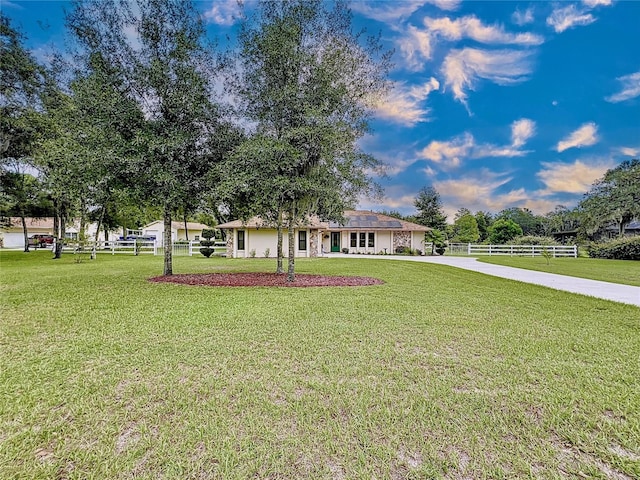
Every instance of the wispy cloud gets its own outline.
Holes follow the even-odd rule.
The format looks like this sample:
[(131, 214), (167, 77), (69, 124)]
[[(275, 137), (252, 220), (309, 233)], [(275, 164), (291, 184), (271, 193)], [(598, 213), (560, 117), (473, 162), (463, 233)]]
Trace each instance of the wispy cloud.
[(508, 85), (526, 81), (532, 69), (531, 53), (526, 51), (506, 50), (483, 50), (472, 48), (450, 51), (443, 63), (441, 71), (445, 78), (445, 85), (451, 88), (454, 97), (468, 108), (467, 101), (467, 90), (473, 89), (479, 79), (485, 79), (500, 85)]
[(570, 28), (577, 26), (582, 26), (590, 24), (596, 21), (595, 17), (589, 13), (573, 4), (564, 7), (558, 8), (553, 11), (546, 21), (547, 25), (553, 27), (556, 32), (560, 33)]
[(430, 93), (439, 89), (440, 85), (438, 81), (432, 77), (428, 82), (423, 85), (407, 88), (403, 83), (396, 83), (391, 93), (376, 106), (376, 116), (383, 118), (411, 127), (418, 123), (427, 121), (430, 109), (422, 106), (422, 104), (427, 98)]
[(448, 17), (438, 18), (425, 17), (424, 23), (430, 34), (439, 36), (450, 41), (455, 41), (467, 38), (474, 40), (481, 43), (490, 44), (531, 45), (539, 45), (544, 42), (544, 38), (538, 35), (530, 33), (511, 33), (505, 32), (503, 27), (499, 25), (486, 25), (474, 15), (470, 15), (458, 19), (452, 20)]
[(622, 85), (621, 90), (615, 94), (605, 98), (605, 100), (612, 103), (616, 103), (640, 96), (640, 71), (628, 75), (617, 78), (617, 79)]
[(385, 23), (393, 24), (405, 19), (412, 15), (418, 9), (427, 4), (432, 4), (443, 10), (453, 11), (459, 7), (461, 0), (406, 0), (402, 1), (384, 1), (380, 2), (362, 1), (353, 1), (349, 3), (352, 10), (369, 18)]
[(583, 0), (582, 3), (588, 7), (593, 8), (597, 6), (609, 6), (612, 4), (612, 0)]
[(210, 9), (205, 10), (204, 17), (208, 22), (220, 25), (233, 25), (238, 19), (241, 13), (241, 1), (237, 0), (212, 0)]
[(507, 174), (483, 169), (466, 178), (443, 180), (445, 181), (434, 182), (433, 186), (440, 194), (447, 214), (451, 217), (456, 210), (462, 207), (468, 208), (473, 211), (479, 210), (497, 212), (509, 207), (521, 204), (530, 197), (523, 188), (510, 190), (504, 193), (497, 192), (513, 179)]
[(640, 147), (634, 147), (636, 148), (630, 147), (621, 147), (619, 150), (621, 154), (631, 157), (636, 157), (640, 156)]
[(511, 134), (512, 144), (501, 146), (485, 143), (478, 144), (471, 133), (466, 132), (448, 141), (432, 141), (418, 153), (418, 157), (443, 165), (444, 169), (458, 167), (464, 159), (474, 159), (496, 157), (520, 157), (530, 152), (520, 149), (535, 133), (535, 122), (529, 119), (524, 118), (513, 122), (511, 126)]
[(396, 42), (406, 61), (407, 67), (411, 70), (418, 71), (422, 69), (425, 61), (431, 59), (432, 53), (432, 39), (428, 32), (419, 29), (412, 25), (408, 25), (406, 35), (400, 38)]
[(559, 193), (564, 193), (579, 194), (587, 192), (595, 180), (603, 176), (605, 172), (616, 164), (611, 160), (599, 160), (590, 162), (579, 160), (569, 163), (542, 162), (542, 169), (535, 175), (545, 184), (545, 189), (537, 193), (544, 196)]
[(532, 23), (535, 20), (533, 7), (530, 7), (523, 11), (518, 8), (512, 15), (512, 21), (517, 25), (521, 26)]
[(419, 152), (419, 157), (444, 165), (446, 167), (458, 167), (464, 158), (468, 158), (472, 150), (475, 146), (474, 136), (467, 132), (449, 141), (433, 141), (426, 147)]
[(565, 30), (579, 26), (589, 25), (598, 19), (589, 12), (599, 6), (611, 6), (611, 0), (583, 0), (582, 5), (572, 4), (562, 7), (555, 8), (546, 20), (547, 25), (552, 26), (557, 33), (565, 32)]
[(598, 140), (597, 131), (598, 127), (595, 123), (591, 122), (583, 125), (557, 144), (556, 151), (561, 152), (571, 148), (581, 148), (581, 147), (594, 145)]
[(536, 125), (534, 121), (530, 119), (523, 118), (513, 122), (511, 126), (512, 130), (512, 146), (517, 148), (523, 146), (535, 133)]

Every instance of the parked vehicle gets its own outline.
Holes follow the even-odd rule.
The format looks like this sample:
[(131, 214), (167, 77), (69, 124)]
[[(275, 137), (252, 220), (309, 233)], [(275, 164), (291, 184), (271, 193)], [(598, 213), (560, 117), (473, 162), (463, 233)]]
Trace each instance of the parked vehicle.
[(54, 238), (52, 235), (36, 234), (28, 238), (29, 246), (36, 248), (46, 248), (54, 243)]

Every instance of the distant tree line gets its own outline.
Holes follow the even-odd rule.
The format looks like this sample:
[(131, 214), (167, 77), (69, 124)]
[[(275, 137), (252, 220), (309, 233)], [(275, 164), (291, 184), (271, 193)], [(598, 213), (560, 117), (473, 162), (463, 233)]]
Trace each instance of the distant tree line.
[(397, 211), (383, 211), (385, 214), (430, 227), (442, 233), (451, 243), (481, 243), (502, 244), (510, 242), (519, 237), (536, 237), (540, 242), (549, 241), (552, 236), (556, 242), (569, 243), (579, 241), (585, 241), (602, 238), (613, 226), (617, 237), (624, 237), (625, 227), (635, 219), (640, 219), (640, 160), (635, 159), (623, 162), (615, 168), (608, 170), (602, 178), (597, 180), (576, 207), (570, 208), (560, 205), (544, 215), (537, 215), (527, 208), (513, 207), (505, 209), (495, 214), (484, 211), (472, 212), (464, 207), (458, 209), (451, 224), (447, 224), (440, 196), (436, 189), (431, 186), (422, 187), (413, 203), (418, 213), (414, 215), (404, 215)]

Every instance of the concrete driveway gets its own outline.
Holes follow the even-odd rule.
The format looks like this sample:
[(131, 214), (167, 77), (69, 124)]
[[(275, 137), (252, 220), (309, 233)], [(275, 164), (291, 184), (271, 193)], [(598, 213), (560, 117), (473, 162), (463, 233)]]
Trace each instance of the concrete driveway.
[(630, 286), (574, 277), (483, 263), (472, 257), (426, 256), (398, 256), (392, 255), (382, 256), (330, 254), (329, 257), (340, 257), (344, 258), (397, 260), (441, 264), (494, 276), (532, 284), (540, 285), (555, 289), (633, 305), (640, 307), (640, 287)]

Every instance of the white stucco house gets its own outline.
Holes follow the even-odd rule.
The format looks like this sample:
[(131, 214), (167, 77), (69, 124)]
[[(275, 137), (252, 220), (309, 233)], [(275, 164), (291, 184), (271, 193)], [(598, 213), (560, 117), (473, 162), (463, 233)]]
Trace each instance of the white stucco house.
[[(10, 226), (0, 229), (0, 235), (3, 240), (3, 248), (24, 248), (24, 236), (22, 223), (20, 217), (10, 217)], [(27, 217), (25, 220), (27, 227), (28, 237), (35, 235), (54, 235), (54, 217), (32, 218)], [(77, 241), (80, 230), (80, 223), (79, 219), (74, 219), (65, 225), (66, 237)], [(98, 223), (88, 223), (85, 227), (85, 232), (88, 238), (94, 240)], [(102, 228), (98, 236), (100, 241), (104, 241), (104, 232)], [(110, 232), (110, 238), (117, 238), (117, 230)]]
[[(295, 229), (295, 257), (315, 257), (325, 253), (340, 252), (347, 248), (349, 253), (394, 253), (397, 247), (407, 247), (413, 249), (424, 249), (424, 235), (430, 228), (374, 212), (349, 210), (344, 212), (345, 224), (333, 222), (322, 222), (318, 220), (311, 220), (306, 224)], [(253, 250), (256, 257), (263, 257), (268, 248), (270, 256), (275, 257), (277, 249), (277, 230), (271, 225), (267, 225), (257, 216), (245, 222), (237, 220), (218, 225), (217, 228), (226, 230), (227, 238), (227, 258), (250, 257)], [(288, 239), (286, 229), (283, 236), (283, 251), (286, 256), (288, 250)]]
[[(202, 223), (192, 222), (187, 222), (185, 230), (185, 222), (172, 221), (171, 226), (171, 233), (172, 241), (186, 241), (187, 239), (190, 241), (200, 241), (203, 229), (208, 229), (212, 228)], [(163, 244), (164, 226), (164, 220), (158, 220), (146, 225), (142, 229), (142, 234), (145, 236), (154, 236), (159, 246)]]

